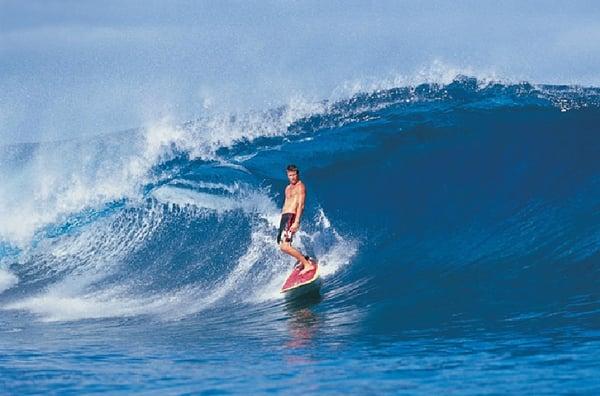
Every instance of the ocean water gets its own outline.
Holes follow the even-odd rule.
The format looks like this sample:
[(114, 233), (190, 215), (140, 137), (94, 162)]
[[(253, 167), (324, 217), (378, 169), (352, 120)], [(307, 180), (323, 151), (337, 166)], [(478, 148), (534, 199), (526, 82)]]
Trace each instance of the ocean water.
[[(299, 103), (262, 112), (238, 114), (207, 114), (184, 124), (161, 123), (134, 130), (81, 139), (0, 147), (0, 385), (1, 394), (246, 394), (250, 393), (323, 394), (455, 394), (556, 393), (598, 394), (600, 382), (600, 89), (493, 82), (460, 76), (448, 85), (426, 84), (360, 93), (338, 102)], [(295, 245), (321, 262), (323, 283), (319, 294), (287, 302), (278, 291), (294, 261), (278, 251), (275, 241), (288, 162), (297, 164), (307, 188), (307, 207)]]

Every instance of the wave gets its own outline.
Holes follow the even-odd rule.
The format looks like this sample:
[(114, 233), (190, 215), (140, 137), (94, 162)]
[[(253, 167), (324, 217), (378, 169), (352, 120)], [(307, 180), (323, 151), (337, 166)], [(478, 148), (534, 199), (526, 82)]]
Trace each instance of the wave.
[(368, 307), (358, 315), (375, 330), (491, 314), (502, 320), (527, 316), (533, 312), (572, 313), (574, 309), (595, 312), (600, 300), (597, 288), (600, 235), (597, 200), (600, 190), (598, 120), (600, 91), (595, 88), (500, 83), (461, 76), (447, 84), (424, 84), (356, 93), (347, 99), (311, 103), (299, 102), (261, 113), (209, 116), (175, 126), (166, 121), (127, 132), (64, 142), (7, 146), (0, 148), (0, 172), (6, 185), (0, 192), (0, 296), (2, 308), (28, 311), (43, 320), (55, 321), (148, 315), (169, 321), (223, 307), (270, 306), (280, 299), (278, 290), (291, 264), (278, 250), (274, 242), (287, 163), (298, 163), (308, 187), (308, 206), (296, 246), (322, 262), (325, 297), (337, 304)]

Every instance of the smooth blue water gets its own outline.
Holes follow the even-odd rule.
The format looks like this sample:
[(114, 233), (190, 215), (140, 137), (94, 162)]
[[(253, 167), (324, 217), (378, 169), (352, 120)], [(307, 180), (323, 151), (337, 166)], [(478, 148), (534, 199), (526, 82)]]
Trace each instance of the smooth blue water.
[[(178, 127), (163, 125), (79, 141), (7, 146), (0, 148), (2, 223), (0, 227), (0, 387), (8, 394), (45, 393), (96, 393), (189, 394), (256, 393), (406, 394), (561, 393), (596, 394), (600, 389), (600, 175), (600, 90), (580, 87), (486, 84), (462, 76), (447, 86), (429, 84), (361, 94), (341, 102), (313, 104), (309, 109), (278, 108), (266, 113), (202, 118)], [(288, 163), (297, 163), (308, 190), (307, 208), (297, 246), (321, 260), (324, 282), (320, 295), (289, 302), (277, 292), (293, 262), (279, 252), (274, 242)]]

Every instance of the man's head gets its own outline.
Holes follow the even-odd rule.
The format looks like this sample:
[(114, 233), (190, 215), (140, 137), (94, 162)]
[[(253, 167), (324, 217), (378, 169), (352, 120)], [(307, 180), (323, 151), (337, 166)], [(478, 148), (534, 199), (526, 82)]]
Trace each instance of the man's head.
[(287, 166), (287, 176), (291, 184), (296, 184), (299, 180), (299, 170), (296, 165), (292, 164), (291, 164)]

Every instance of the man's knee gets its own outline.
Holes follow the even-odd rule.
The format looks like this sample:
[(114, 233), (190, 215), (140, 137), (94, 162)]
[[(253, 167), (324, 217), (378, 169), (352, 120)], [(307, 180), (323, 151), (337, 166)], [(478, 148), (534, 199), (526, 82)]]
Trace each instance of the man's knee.
[(286, 242), (282, 242), (280, 245), (280, 250), (283, 252), (288, 253), (290, 250), (290, 245), (285, 243)]

